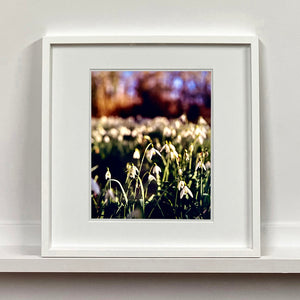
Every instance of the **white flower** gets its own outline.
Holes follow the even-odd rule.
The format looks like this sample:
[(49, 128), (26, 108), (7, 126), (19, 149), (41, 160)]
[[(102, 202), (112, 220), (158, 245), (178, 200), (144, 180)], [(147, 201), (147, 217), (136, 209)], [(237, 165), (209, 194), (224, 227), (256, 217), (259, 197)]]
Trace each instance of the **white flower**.
[(181, 123), (178, 119), (175, 121), (175, 125), (176, 129), (179, 129), (181, 125)]
[(191, 160), (190, 159), (190, 157), (187, 151), (185, 149), (184, 155), (184, 159), (187, 161)]
[(188, 195), (192, 197), (193, 197), (193, 195), (190, 189), (185, 185), (181, 191), (180, 193), (180, 197), (181, 199), (185, 196), (187, 197)]
[(163, 135), (167, 137), (170, 137), (172, 134), (172, 132), (170, 128), (166, 127), (165, 127), (163, 131)]
[(140, 159), (140, 152), (136, 147), (133, 155), (133, 159)]
[(106, 200), (110, 198), (113, 199), (115, 198), (115, 196), (112, 190), (113, 189), (109, 189), (106, 191), (105, 198)]
[(117, 137), (119, 133), (117, 129), (113, 128), (112, 127), (109, 131), (109, 134), (114, 138), (116, 138)]
[(156, 164), (153, 168), (153, 173), (156, 174), (157, 177), (161, 171), (161, 168), (157, 165)]
[(98, 143), (102, 142), (102, 136), (98, 135), (95, 137), (95, 138)]
[(176, 139), (177, 144), (178, 143), (181, 143), (182, 139), (181, 135), (178, 135)]
[(153, 147), (151, 149), (147, 151), (147, 155), (146, 153), (148, 159), (151, 161), (153, 156), (157, 154), (160, 156), (161, 156), (160, 152)]
[(211, 162), (209, 161), (207, 161), (205, 165), (206, 169), (210, 169), (211, 167)]
[(187, 119), (186, 115), (184, 114), (180, 116), (180, 121), (181, 119), (182, 123), (186, 123)]
[(199, 136), (198, 139), (200, 144), (202, 145), (204, 141), (203, 137), (201, 136)]
[(104, 138), (104, 142), (107, 143), (111, 142), (110, 141), (110, 140), (109, 136), (105, 136)]
[(124, 136), (130, 136), (131, 134), (131, 130), (128, 128), (124, 126), (123, 125), (120, 129), (120, 134)]
[(92, 136), (94, 136), (94, 137), (98, 135), (98, 131), (97, 130), (93, 130), (92, 132)]
[(144, 138), (143, 135), (144, 134), (139, 133), (137, 136), (136, 140), (138, 144), (141, 144), (142, 143)]
[(99, 134), (103, 135), (102, 136), (106, 134), (106, 130), (102, 127), (99, 127), (98, 130)]
[(203, 162), (201, 161), (199, 161), (196, 166), (196, 170), (199, 168), (201, 168), (205, 170), (206, 170), (206, 168)]
[(164, 151), (165, 149), (166, 153), (170, 153), (170, 149), (169, 144), (166, 143), (161, 149), (160, 152)]
[(176, 135), (176, 131), (173, 127), (172, 132), (172, 137), (175, 137)]
[(198, 121), (199, 124), (203, 125), (207, 125), (207, 123), (203, 117), (200, 117)]
[(171, 160), (178, 159), (179, 156), (174, 145), (171, 143), (169, 143), (170, 154)]
[(108, 168), (107, 167), (107, 171), (105, 175), (105, 179), (107, 180), (111, 179), (111, 174)]
[(183, 172), (182, 169), (179, 169), (178, 172), (179, 176), (182, 176)]
[(136, 129), (134, 129), (133, 131), (132, 129), (131, 135), (132, 137), (136, 137), (138, 133)]
[(201, 132), (201, 136), (205, 139), (207, 137), (206, 130), (204, 127), (203, 130)]
[(91, 181), (91, 190), (95, 193), (93, 194), (99, 195), (100, 193), (100, 188), (97, 182), (93, 179)]
[(179, 181), (177, 188), (178, 186), (178, 190), (181, 190), (183, 187), (184, 189), (185, 183), (184, 181)]
[(152, 182), (150, 181), (154, 181), (152, 180), (156, 181), (156, 179), (153, 175), (149, 174), (148, 179), (149, 184)]
[(177, 152), (175, 151), (173, 151), (170, 153), (171, 159), (172, 160), (178, 159), (178, 157), (179, 157)]
[(139, 172), (137, 167), (136, 166), (132, 164), (132, 166), (131, 164), (128, 168), (129, 175), (131, 178), (135, 178), (135, 177), (138, 173)]
[(171, 143), (170, 142), (169, 147), (172, 152), (176, 152), (176, 150), (175, 146)]

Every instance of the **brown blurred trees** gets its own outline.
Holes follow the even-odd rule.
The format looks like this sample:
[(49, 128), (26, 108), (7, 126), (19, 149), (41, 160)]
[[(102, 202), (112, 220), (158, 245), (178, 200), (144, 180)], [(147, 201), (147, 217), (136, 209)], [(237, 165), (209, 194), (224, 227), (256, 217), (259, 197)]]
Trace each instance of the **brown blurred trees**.
[(97, 117), (113, 115), (117, 115), (122, 117), (137, 116), (152, 118), (158, 116), (164, 116), (168, 118), (175, 118), (185, 113), (190, 121), (194, 122), (197, 121), (200, 115), (204, 117), (210, 125), (211, 118), (211, 72), (189, 71), (156, 71), (158, 72), (137, 71), (125, 76), (123, 72), (92, 72), (92, 113), (93, 117)]

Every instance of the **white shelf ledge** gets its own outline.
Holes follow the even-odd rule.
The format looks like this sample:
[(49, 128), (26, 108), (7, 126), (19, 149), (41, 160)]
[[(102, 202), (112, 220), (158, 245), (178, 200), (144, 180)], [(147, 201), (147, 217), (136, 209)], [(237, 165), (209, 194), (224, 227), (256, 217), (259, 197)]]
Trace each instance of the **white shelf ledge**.
[(2, 246), (0, 249), (0, 272), (70, 272), (75, 273), (79, 272), (104, 273), (126, 273), (130, 272), (141, 273), (300, 273), (300, 248), (276, 248), (264, 250), (262, 258), (160, 258), (61, 258), (42, 258), (40, 255), (40, 247), (30, 247)]

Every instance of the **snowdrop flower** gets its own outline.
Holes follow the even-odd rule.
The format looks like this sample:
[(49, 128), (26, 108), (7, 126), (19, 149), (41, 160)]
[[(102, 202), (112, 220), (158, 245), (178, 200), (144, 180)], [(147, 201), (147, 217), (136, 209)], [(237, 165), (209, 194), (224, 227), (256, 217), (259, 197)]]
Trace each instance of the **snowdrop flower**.
[(140, 159), (140, 152), (136, 147), (133, 155), (133, 159)]
[(180, 199), (182, 199), (185, 195), (186, 197), (189, 196), (193, 197), (193, 195), (190, 189), (185, 185), (182, 189), (180, 193)]
[(131, 164), (128, 169), (129, 174), (130, 178), (135, 178), (135, 177), (139, 172), (138, 168), (134, 165), (132, 164)]
[(178, 170), (178, 175), (181, 176), (182, 176), (183, 172), (181, 168)]
[(181, 143), (182, 139), (181, 135), (178, 135), (176, 139), (177, 144), (178, 143)]
[(111, 174), (109, 170), (109, 168), (107, 168), (107, 171), (105, 175), (105, 179), (107, 180), (111, 179)]
[(102, 136), (98, 135), (94, 138), (97, 140), (95, 141), (99, 143), (102, 142)]
[(178, 155), (177, 151), (174, 151), (170, 152), (171, 161), (172, 160), (178, 159), (179, 156)]
[(100, 188), (97, 182), (92, 178), (91, 183), (91, 189), (93, 193), (94, 191), (94, 194), (99, 195), (100, 193)]
[(207, 125), (207, 123), (203, 117), (200, 117), (198, 121), (199, 124), (202, 125)]
[(195, 169), (198, 170), (196, 169), (201, 168), (205, 170), (206, 170), (206, 168), (203, 162), (200, 160), (197, 164)]
[(120, 129), (120, 134), (124, 136), (130, 136), (132, 134), (131, 130), (124, 126), (123, 125)]
[(203, 137), (201, 136), (199, 136), (198, 139), (199, 143), (202, 145), (204, 141)]
[(175, 146), (171, 143), (170, 142), (169, 147), (172, 152), (176, 152), (176, 150)]
[(178, 159), (179, 156), (177, 151), (176, 150), (175, 146), (171, 143), (169, 143), (170, 150), (171, 150), (170, 154), (171, 156), (171, 160)]
[(149, 174), (148, 179), (149, 184), (152, 182), (150, 181), (154, 181), (152, 180), (156, 181), (156, 178), (151, 174)]
[(156, 165), (153, 167), (153, 173), (156, 174), (157, 177), (161, 171), (161, 169), (158, 165), (154, 164)]
[(97, 130), (93, 130), (92, 132), (92, 136), (94, 136), (94, 137), (98, 135), (98, 131)]
[(187, 119), (186, 115), (184, 114), (180, 116), (180, 121), (181, 119), (182, 123), (186, 123)]
[(138, 134), (136, 139), (138, 144), (141, 144), (143, 141), (143, 137), (144, 139), (143, 134), (140, 133)]
[(166, 142), (164, 146), (162, 147), (160, 152), (161, 152), (165, 150), (167, 152), (165, 153), (170, 153), (170, 148), (168, 143)]
[(179, 181), (178, 186), (177, 187), (179, 191), (183, 188), (184, 188), (185, 184), (185, 182), (183, 181)]
[(133, 131), (132, 129), (131, 135), (132, 137), (136, 137), (138, 133), (136, 129), (134, 129)]
[(101, 118), (101, 122), (106, 123), (108, 118), (106, 116), (102, 116)]
[(203, 138), (204, 139), (207, 137), (206, 130), (204, 127), (202, 131), (201, 130), (201, 135)]
[(116, 138), (117, 137), (119, 133), (117, 129), (113, 128), (109, 130), (109, 133), (112, 137)]
[(172, 134), (172, 132), (170, 128), (166, 127), (165, 127), (163, 131), (163, 135), (167, 137), (170, 137)]
[(201, 128), (198, 126), (197, 125), (195, 132), (195, 133), (197, 136), (202, 134)]
[(147, 151), (147, 155), (146, 153), (148, 159), (151, 161), (153, 156), (157, 154), (161, 157), (161, 156), (160, 152), (153, 147), (151, 149)]
[(188, 150), (185, 150), (184, 155), (184, 157), (185, 161), (189, 161), (190, 159), (190, 157), (187, 151)]
[(211, 162), (209, 161), (207, 161), (205, 165), (206, 169), (210, 169), (211, 167)]
[(178, 119), (177, 121), (176, 119), (175, 124), (176, 129), (179, 129), (181, 125), (181, 123)]
[(176, 135), (176, 131), (173, 127), (172, 132), (172, 137), (175, 137)]
[(109, 136), (105, 136), (104, 138), (104, 142), (107, 143), (111, 142), (110, 141), (110, 140)]
[(112, 189), (108, 189), (106, 192), (105, 197), (106, 200), (110, 199), (114, 199), (115, 197), (114, 193), (113, 193)]

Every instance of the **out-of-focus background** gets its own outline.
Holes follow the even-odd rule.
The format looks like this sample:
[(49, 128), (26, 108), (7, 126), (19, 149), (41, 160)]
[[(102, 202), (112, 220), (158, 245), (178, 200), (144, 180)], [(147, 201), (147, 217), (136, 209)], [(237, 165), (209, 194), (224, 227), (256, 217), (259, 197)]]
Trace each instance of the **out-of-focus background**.
[[(296, 130), (300, 127), (299, 112), (300, 108), (299, 69), (300, 35), (299, 1), (246, 0), (242, 1), (233, 0), (221, 1), (182, 0), (138, 1), (134, 0), (88, 1), (78, 0), (68, 1), (2, 0), (0, 15), (0, 34), (1, 40), (0, 61), (0, 240), (2, 244), (13, 244), (24, 243), (39, 246), (41, 185), (40, 181), (41, 155), (41, 89), (42, 37), (47, 34), (54, 35), (236, 35), (257, 34), (260, 39), (261, 148), (261, 209), (263, 255), (267, 246), (287, 246), (300, 247), (300, 203), (299, 199), (300, 137)], [(72, 274), (1, 274), (0, 287), (0, 298), (5, 299), (142, 299), (195, 299), (200, 297), (204, 299), (264, 299), (299, 299), (300, 288), (298, 275), (247, 274), (235, 275), (164, 274), (160, 275)]]
[(210, 124), (211, 120), (211, 71), (119, 71), (92, 71), (92, 118), (98, 118), (105, 116), (119, 116), (123, 118), (140, 116), (144, 118), (153, 118), (158, 116), (162, 116), (171, 119), (177, 118), (184, 114), (186, 114), (189, 121), (194, 122), (198, 121), (200, 115)]

